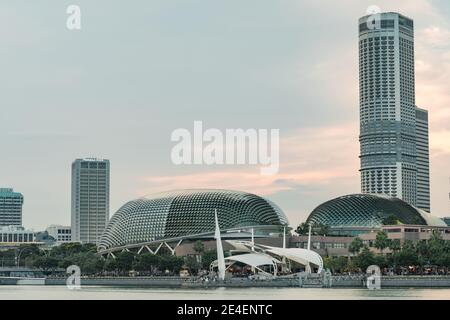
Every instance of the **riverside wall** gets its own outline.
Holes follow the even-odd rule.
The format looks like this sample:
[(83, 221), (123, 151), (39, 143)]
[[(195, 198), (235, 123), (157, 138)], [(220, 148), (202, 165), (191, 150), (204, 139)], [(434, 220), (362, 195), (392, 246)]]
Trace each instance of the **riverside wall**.
[[(323, 287), (323, 283), (316, 276), (313, 280), (304, 278), (301, 281), (298, 277), (286, 278), (280, 278), (265, 280), (250, 280), (246, 278), (238, 278), (228, 279), (224, 281), (203, 281), (193, 278), (169, 277), (88, 277), (90, 278), (81, 277), (81, 286), (113, 286), (136, 287), (158, 287), (191, 288), (238, 287), (314, 287)], [(396, 288), (400, 287), (409, 288), (450, 288), (450, 276), (381, 276), (381, 288)], [(332, 276), (331, 283), (331, 288), (366, 288), (365, 282), (366, 278), (364, 275), (354, 276)], [(13, 278), (0, 277), (0, 285), (19, 285), (34, 284)], [(43, 281), (35, 284), (56, 285), (66, 285), (66, 278), (47, 278)]]

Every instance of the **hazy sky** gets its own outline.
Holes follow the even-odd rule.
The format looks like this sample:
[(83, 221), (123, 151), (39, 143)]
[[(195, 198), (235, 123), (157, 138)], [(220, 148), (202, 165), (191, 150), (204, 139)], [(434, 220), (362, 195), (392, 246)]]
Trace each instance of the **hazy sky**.
[[(51, 224), (70, 224), (70, 167), (75, 158), (90, 156), (108, 158), (111, 162), (111, 216), (125, 201), (155, 192), (180, 188), (201, 187), (238, 189), (264, 195), (275, 201), (288, 215), (292, 226), (302, 222), (313, 208), (334, 196), (359, 192), (359, 142), (357, 20), (369, 5), (377, 5), (384, 11), (397, 11), (415, 19), (416, 103), (430, 111), (432, 213), (439, 216), (450, 215), (448, 200), (450, 168), (450, 6), (448, 1), (417, 0), (379, 1), (345, 0), (341, 1), (259, 0), (235, 0), (67, 1), (3, 1), (0, 5), (0, 134), (0, 185), (13, 188), (25, 195), (23, 216), (24, 226), (40, 230)], [(194, 120), (202, 120), (205, 127), (220, 128), (280, 128), (281, 166), (278, 175), (261, 176), (258, 166), (174, 166), (170, 160), (170, 133), (177, 128), (192, 129)], [(66, 27), (66, 7), (74, 3), (81, 7), (81, 31), (69, 31)]]

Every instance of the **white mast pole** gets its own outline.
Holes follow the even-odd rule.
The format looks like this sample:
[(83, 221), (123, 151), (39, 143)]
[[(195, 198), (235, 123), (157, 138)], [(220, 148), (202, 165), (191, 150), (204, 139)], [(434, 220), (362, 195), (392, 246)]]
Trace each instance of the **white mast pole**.
[[(312, 226), (313, 225), (309, 224), (308, 241), (307, 249), (310, 250), (311, 248), (311, 232)], [(305, 270), (307, 274), (310, 274), (311, 272), (311, 267), (309, 263), (305, 266)]]
[(252, 251), (254, 251), (254, 228), (251, 228), (251, 237)]
[(308, 240), (307, 249), (310, 250), (311, 246), (311, 224), (309, 224)]
[(218, 273), (220, 281), (225, 279), (225, 265), (224, 254), (221, 239), (220, 229), (219, 226), (217, 213), (217, 209), (215, 209), (215, 236), (217, 248)]

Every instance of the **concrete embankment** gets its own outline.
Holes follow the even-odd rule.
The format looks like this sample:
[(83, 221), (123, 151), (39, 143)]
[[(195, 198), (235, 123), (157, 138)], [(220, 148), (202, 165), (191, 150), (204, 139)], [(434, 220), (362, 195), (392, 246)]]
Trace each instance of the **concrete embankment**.
[[(450, 287), (450, 276), (381, 276), (381, 286), (386, 288), (391, 287), (408, 287), (419, 288)], [(348, 287), (352, 288), (359, 287), (365, 287), (365, 276), (332, 276), (332, 287)]]
[[(91, 277), (87, 278), (81, 278), (81, 285), (90, 286), (113, 286), (136, 287), (199, 288), (230, 287), (241, 288), (248, 287), (300, 287), (309, 288), (313, 287), (317, 288), (324, 287), (323, 282), (317, 277), (310, 279), (305, 278), (300, 281), (298, 278), (279, 278), (268, 280), (251, 280), (244, 278), (236, 278), (225, 280), (224, 282), (214, 281), (203, 281), (193, 278), (167, 277)], [(450, 276), (381, 276), (381, 287), (388, 288), (408, 287), (413, 288), (450, 288)], [(366, 276), (360, 275), (354, 276), (332, 276), (331, 287), (338, 288), (361, 288), (365, 287)], [(44, 284), (44, 279), (25, 279), (0, 277), (0, 285), (17, 285)], [(45, 285), (66, 285), (66, 279), (62, 278), (45, 278)]]
[[(189, 279), (175, 277), (151, 278), (127, 277), (113, 277), (109, 278), (81, 278), (81, 285), (92, 286), (117, 286), (140, 287), (173, 287), (190, 288), (225, 287), (298, 287), (299, 285), (298, 279), (284, 279), (260, 280), (250, 280), (242, 278), (236, 278), (223, 281), (204, 281), (193, 279)], [(63, 279), (47, 278), (45, 282), (46, 285), (65, 285), (67, 280)]]

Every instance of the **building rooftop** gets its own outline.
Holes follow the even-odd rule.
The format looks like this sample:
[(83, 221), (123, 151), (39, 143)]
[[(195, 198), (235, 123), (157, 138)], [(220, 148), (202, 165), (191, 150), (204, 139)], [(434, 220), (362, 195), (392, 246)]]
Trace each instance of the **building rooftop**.
[(14, 192), (13, 188), (0, 188), (0, 197), (12, 197), (23, 198), (23, 196), (22, 194), (18, 192)]

